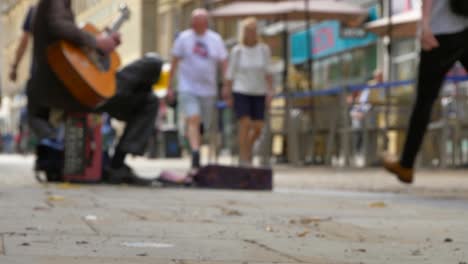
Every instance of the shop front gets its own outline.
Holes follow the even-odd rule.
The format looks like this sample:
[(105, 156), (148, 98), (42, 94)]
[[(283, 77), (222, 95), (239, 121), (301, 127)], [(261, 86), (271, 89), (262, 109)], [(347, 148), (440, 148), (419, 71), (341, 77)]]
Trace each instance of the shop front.
[[(309, 60), (312, 60), (312, 70), (311, 74), (313, 83), (312, 90), (321, 90), (343, 85), (349, 85), (362, 83), (366, 81), (371, 75), (376, 66), (377, 58), (377, 51), (376, 47), (377, 39), (376, 35), (370, 33), (366, 33), (359, 37), (346, 37), (342, 35), (342, 25), (337, 21), (329, 21), (312, 26), (308, 33), (305, 31), (297, 32), (291, 35), (290, 42), (290, 47), (291, 61), (297, 73), (303, 76), (304, 80), (294, 84), (291, 88), (299, 91), (308, 89), (307, 82), (307, 75)], [(308, 47), (310, 42), (310, 51)], [(307, 40), (309, 35), (310, 41)]]
[[(306, 162), (320, 163), (324, 162), (330, 164), (332, 156), (342, 156), (343, 147), (349, 144), (339, 143), (347, 140), (336, 140), (335, 136), (348, 126), (347, 110), (348, 106), (344, 100), (341, 92), (343, 88), (366, 83), (372, 76), (377, 64), (377, 36), (371, 33), (365, 32), (349, 35), (344, 32), (346, 28), (337, 21), (327, 21), (312, 26), (308, 32), (304, 30), (293, 33), (290, 38), (290, 60), (291, 64), (288, 82), (290, 93), (290, 106), (297, 115), (289, 117), (288, 129), (292, 130), (297, 122), (300, 132), (293, 131), (288, 144), (288, 153), (298, 153), (304, 157)], [(296, 149), (293, 140), (301, 137), (301, 142)], [(295, 137), (299, 133), (300, 137)]]

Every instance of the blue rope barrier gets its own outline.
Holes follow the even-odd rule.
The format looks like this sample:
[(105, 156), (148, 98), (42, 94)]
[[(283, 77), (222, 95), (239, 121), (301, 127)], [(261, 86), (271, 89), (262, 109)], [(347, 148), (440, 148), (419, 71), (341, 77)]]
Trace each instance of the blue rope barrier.
[[(385, 82), (373, 85), (364, 84), (358, 85), (353, 85), (347, 86), (347, 91), (351, 92), (355, 92), (364, 90), (369, 89), (389, 89), (415, 84), (416, 80), (403, 80), (401, 81)], [(302, 98), (308, 98), (312, 97), (325, 96), (336, 95), (342, 92), (345, 86), (341, 86), (328, 89), (321, 90), (309, 91), (291, 92), (290, 96), (295, 99)], [(452, 76), (445, 79), (446, 82), (455, 82), (468, 81), (468, 74), (463, 76)], [(220, 101), (216, 104), (218, 109), (223, 109), (227, 108), (227, 104), (224, 101)], [(274, 96), (276, 98), (282, 98), (286, 97), (286, 93), (282, 92)]]
[[(363, 85), (355, 85), (347, 86), (347, 91), (353, 92), (360, 91), (367, 89), (386, 89), (415, 84), (416, 80), (401, 80), (403, 81), (385, 82), (373, 85), (361, 84)], [(337, 95), (343, 90), (345, 86), (337, 87), (328, 89), (312, 91), (294, 92), (291, 93), (291, 97), (296, 98), (314, 97), (318, 96)], [(453, 82), (468, 81), (468, 75), (464, 76), (455, 76), (447, 77), (445, 81), (448, 82)], [(280, 93), (275, 96), (275, 98), (279, 98), (286, 97), (286, 93)]]

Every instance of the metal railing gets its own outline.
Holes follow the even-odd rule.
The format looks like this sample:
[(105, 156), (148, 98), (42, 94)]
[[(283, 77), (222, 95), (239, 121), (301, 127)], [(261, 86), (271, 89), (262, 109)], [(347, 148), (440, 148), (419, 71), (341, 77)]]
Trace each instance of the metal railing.
[[(395, 154), (400, 154), (412, 106), (412, 101), (400, 102), (392, 100), (388, 106), (385, 102), (369, 102), (371, 107), (365, 116), (360, 127), (353, 127), (351, 123), (350, 110), (352, 106), (346, 102), (346, 97), (355, 91), (386, 89), (394, 89), (401, 87), (414, 86), (414, 80), (406, 80), (372, 85), (356, 85), (344, 87), (338, 87), (319, 91), (293, 92), (289, 94), (280, 94), (276, 97), (292, 101), (290, 110), (280, 107), (272, 109), (272, 115), (281, 114), (288, 123), (280, 129), (270, 131), (274, 135), (282, 135), (287, 143), (286, 159), (293, 164), (321, 163), (331, 165), (350, 166), (354, 165), (367, 166), (379, 164), (381, 152), (385, 151), (383, 144), (385, 138), (392, 138), (392, 145), (390, 149)], [(428, 135), (421, 152), (420, 164), (424, 166), (437, 166), (442, 167), (461, 166), (468, 162), (468, 122), (459, 112), (449, 111), (443, 101), (448, 98), (457, 103), (457, 108), (468, 110), (468, 93), (465, 88), (465, 94), (441, 98), (437, 103), (435, 112), (428, 130)], [(446, 81), (457, 84), (468, 80), (468, 76), (448, 77)], [(300, 104), (296, 101), (309, 99), (312, 104)], [(361, 162), (355, 161), (360, 156)], [(289, 117), (285, 118), (286, 113)]]

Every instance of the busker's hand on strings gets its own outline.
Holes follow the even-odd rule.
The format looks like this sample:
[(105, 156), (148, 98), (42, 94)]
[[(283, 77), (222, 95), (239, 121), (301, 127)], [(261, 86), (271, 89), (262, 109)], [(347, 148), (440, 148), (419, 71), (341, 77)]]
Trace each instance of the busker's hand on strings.
[(103, 33), (96, 37), (96, 40), (97, 46), (101, 51), (105, 53), (109, 53), (115, 50), (117, 46), (119, 46), (121, 42), (121, 37), (120, 33), (116, 32), (112, 32), (111, 34), (105, 33)]
[(439, 47), (439, 43), (437, 39), (435, 37), (429, 25), (425, 25), (422, 30), (421, 41), (422, 49), (425, 51), (430, 51), (435, 48), (437, 48)]

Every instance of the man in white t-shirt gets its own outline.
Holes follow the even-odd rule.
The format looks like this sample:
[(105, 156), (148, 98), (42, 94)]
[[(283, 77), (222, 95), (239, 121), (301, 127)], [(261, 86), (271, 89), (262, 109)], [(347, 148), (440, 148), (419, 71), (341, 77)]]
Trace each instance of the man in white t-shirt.
[(221, 64), (223, 76), (227, 67), (227, 59), (228, 55), (221, 36), (217, 33), (208, 29), (208, 12), (204, 9), (197, 9), (192, 12), (192, 27), (182, 32), (176, 39), (172, 52), (171, 72), (169, 77), (170, 83), (168, 93), (168, 100), (172, 101), (175, 99), (173, 87), (174, 75), (177, 71), (178, 93), (178, 99), (180, 108), (186, 119), (187, 131), (188, 137), (192, 151), (192, 168), (200, 168), (200, 156), (199, 152), (201, 141), (200, 125), (202, 121), (206, 132), (212, 124), (212, 114), (215, 109), (217, 90), (217, 69)]

